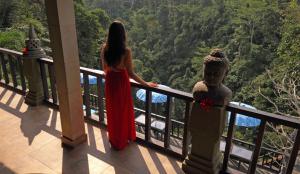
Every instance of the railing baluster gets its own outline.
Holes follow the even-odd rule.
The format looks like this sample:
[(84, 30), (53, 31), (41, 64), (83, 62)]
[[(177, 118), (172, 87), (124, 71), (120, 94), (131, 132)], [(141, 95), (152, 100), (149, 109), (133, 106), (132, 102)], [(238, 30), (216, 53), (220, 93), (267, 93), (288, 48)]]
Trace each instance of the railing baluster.
[(94, 102), (93, 106), (95, 110), (98, 109), (98, 97), (94, 95), (93, 98), (94, 98), (93, 102)]
[(7, 70), (5, 61), (4, 56), (4, 54), (2, 53), (0, 53), (0, 59), (3, 73), (4, 79), (6, 84), (9, 84), (9, 79)]
[(86, 116), (89, 117), (91, 116), (90, 98), (89, 82), (88, 74), (85, 73), (87, 72), (83, 72), (84, 88), (84, 98), (85, 104), (84, 102), (86, 112)]
[(23, 91), (26, 92), (26, 83), (24, 75), (23, 65), (21, 56), (18, 56), (17, 58), (17, 62), (19, 70), (20, 76), (21, 86)]
[(90, 109), (94, 108), (93, 107), (93, 98), (92, 94), (89, 94), (90, 100)]
[(274, 160), (274, 155), (275, 154), (271, 155), (271, 161), (269, 167), (271, 170), (272, 168), (272, 167)]
[(40, 67), (41, 71), (42, 81), (44, 96), (45, 100), (49, 100), (49, 93), (48, 86), (48, 82), (46, 74), (45, 65), (43, 62), (40, 62)]
[(169, 148), (170, 144), (170, 136), (171, 120), (171, 114), (173, 113), (171, 113), (173, 105), (172, 107), (172, 99), (169, 95), (167, 98), (166, 114), (165, 125), (164, 140), (164, 146), (165, 148)]
[(15, 89), (18, 85), (16, 77), (16, 73), (15, 66), (13, 62), (13, 56), (12, 55), (8, 55), (7, 59), (8, 57), (8, 60), (10, 69), (10, 73), (12, 78), (14, 88), (15, 86)]
[(179, 133), (179, 129), (185, 129), (182, 127), (176, 122), (174, 128), (174, 135), (175, 137), (179, 137), (180, 136)]
[(174, 137), (174, 122), (172, 120), (171, 129), (171, 133)]
[(226, 140), (226, 144), (224, 154), (224, 156), (222, 170), (224, 172), (226, 172), (228, 165), (228, 163), (230, 155), (230, 151), (232, 144), (233, 133), (235, 128), (235, 124), (236, 114), (233, 110), (233, 112), (231, 112), (229, 124), (228, 129)]
[(263, 138), (264, 130), (265, 130), (266, 120), (261, 120), (260, 126), (259, 127), (259, 131), (257, 136), (255, 148), (253, 153), (252, 158), (250, 165), (250, 169), (249, 169), (248, 173), (251, 174), (255, 173), (257, 163), (260, 152), (260, 150)]
[(48, 68), (50, 81), (51, 91), (53, 102), (55, 104), (57, 104), (57, 96), (56, 87), (56, 83), (54, 75), (54, 72), (53, 65), (48, 64)]
[(98, 109), (98, 97), (94, 95), (93, 96), (93, 109), (96, 109), (94, 110)]
[(148, 142), (150, 141), (151, 131), (150, 133), (151, 129), (151, 107), (152, 95), (151, 91), (147, 90), (146, 91), (146, 99), (145, 106), (146, 104), (145, 109), (145, 141)]
[(90, 108), (93, 109), (95, 105), (94, 106), (95, 101), (94, 103), (95, 100), (93, 95), (91, 93), (90, 95)]
[(299, 128), (297, 132), (297, 133), (293, 147), (290, 158), (289, 160), (287, 169), (286, 174), (292, 174), (296, 159), (297, 158), (300, 144), (300, 133)]
[[(0, 83), (3, 77), (2, 74), (2, 67), (0, 64), (0, 66)], [(2, 60), (1, 62), (1, 52), (0, 54), (0, 63), (1, 65)]]
[[(185, 113), (184, 122), (184, 127), (183, 138), (182, 155), (184, 157), (186, 157), (188, 153), (188, 148), (190, 140), (190, 137), (188, 131), (188, 124), (190, 113), (191, 106), (191, 102), (190, 101), (186, 101)], [(179, 130), (178, 133), (179, 135)]]
[(104, 96), (102, 92), (101, 91), (101, 90), (104, 91), (104, 86), (102, 82), (102, 78), (101, 76), (97, 76), (97, 86), (98, 102), (97, 100), (98, 104), (98, 108), (99, 120), (100, 122), (104, 122), (104, 111), (103, 98)]
[(96, 108), (97, 104), (97, 102), (95, 96), (93, 94), (92, 100), (92, 104), (91, 106), (94, 110)]
[[(3, 77), (2, 74), (2, 66), (0, 66), (0, 82), (1, 81)], [(0, 54), (0, 59), (1, 59), (1, 55)], [(0, 61), (0, 65), (1, 65), (1, 60)]]

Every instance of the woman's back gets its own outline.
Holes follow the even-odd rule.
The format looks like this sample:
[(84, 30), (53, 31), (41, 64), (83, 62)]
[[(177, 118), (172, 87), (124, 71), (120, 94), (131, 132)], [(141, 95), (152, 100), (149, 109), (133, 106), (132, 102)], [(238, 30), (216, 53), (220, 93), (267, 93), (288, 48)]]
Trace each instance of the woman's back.
[(126, 69), (127, 71), (131, 71), (127, 69), (129, 68), (128, 64), (130, 63), (131, 57), (131, 50), (128, 48), (126, 48), (124, 54), (120, 55), (119, 62), (118, 62), (114, 65), (109, 66), (108, 63), (107, 61), (106, 63), (105, 53), (107, 50), (107, 49), (104, 44), (104, 47), (101, 52), (103, 53), (104, 63), (104, 71), (109, 70), (117, 71), (120, 70)]

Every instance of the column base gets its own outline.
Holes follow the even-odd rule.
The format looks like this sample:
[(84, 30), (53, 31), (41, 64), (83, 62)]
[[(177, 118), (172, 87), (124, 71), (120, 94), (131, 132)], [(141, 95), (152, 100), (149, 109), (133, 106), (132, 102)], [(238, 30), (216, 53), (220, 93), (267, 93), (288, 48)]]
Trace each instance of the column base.
[(79, 137), (74, 140), (72, 140), (68, 138), (63, 136), (61, 137), (62, 145), (63, 146), (65, 146), (73, 148), (82, 143), (86, 142), (87, 140), (87, 134), (83, 134), (83, 135)]
[(184, 161), (182, 165), (182, 169), (185, 173), (190, 174), (218, 174), (220, 171), (220, 166), (221, 156), (219, 155), (216, 160), (209, 160), (190, 154)]
[(44, 100), (44, 96), (40, 93), (30, 91), (26, 94), (25, 99), (25, 103), (31, 106), (37, 106), (42, 104)]

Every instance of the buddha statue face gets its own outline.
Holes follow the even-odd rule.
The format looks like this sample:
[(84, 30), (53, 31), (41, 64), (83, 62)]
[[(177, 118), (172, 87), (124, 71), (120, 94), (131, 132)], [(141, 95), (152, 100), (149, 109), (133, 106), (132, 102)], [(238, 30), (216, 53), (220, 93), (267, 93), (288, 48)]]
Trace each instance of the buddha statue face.
[(204, 58), (204, 82), (205, 82), (207, 86), (214, 87), (216, 87), (222, 84), (222, 80), (223, 81), (228, 70), (229, 62), (227, 58), (225, 56), (223, 52), (219, 49), (214, 49), (209, 55)]
[(215, 86), (219, 86), (222, 82), (224, 78), (226, 73), (226, 69), (222, 66), (205, 65), (204, 68), (204, 81), (208, 87), (209, 86), (213, 87)]

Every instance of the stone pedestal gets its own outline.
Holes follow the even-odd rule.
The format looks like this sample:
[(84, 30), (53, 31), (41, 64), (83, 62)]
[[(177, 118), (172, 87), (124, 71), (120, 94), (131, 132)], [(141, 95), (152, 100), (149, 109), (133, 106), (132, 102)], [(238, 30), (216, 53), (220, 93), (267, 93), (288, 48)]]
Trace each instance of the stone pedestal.
[(212, 106), (205, 110), (201, 108), (199, 102), (194, 102), (192, 108), (191, 114), (189, 122), (189, 130), (191, 134), (192, 138), (192, 146), (191, 153), (187, 157), (183, 163), (182, 168), (185, 173), (192, 174), (215, 174), (219, 173), (220, 169), (221, 158), (220, 145), (220, 139), (225, 126), (225, 107), (220, 107)]
[(25, 97), (25, 103), (32, 106), (36, 106), (42, 104), (42, 103), (44, 99), (43, 89), (41, 76), (39, 62), (38, 64), (37, 59), (24, 59), (24, 64), (23, 62), (24, 68), (24, 72), (28, 82), (28, 87), (29, 91), (27, 93)]

